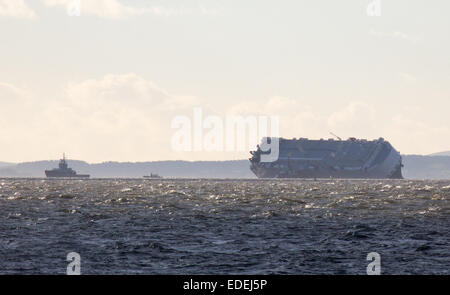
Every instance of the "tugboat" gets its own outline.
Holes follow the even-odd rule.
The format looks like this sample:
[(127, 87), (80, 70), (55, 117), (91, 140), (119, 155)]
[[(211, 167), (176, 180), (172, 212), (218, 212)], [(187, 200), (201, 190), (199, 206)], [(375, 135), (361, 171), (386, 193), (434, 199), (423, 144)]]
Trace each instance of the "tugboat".
[(74, 170), (68, 167), (68, 165), (66, 161), (65, 154), (63, 154), (63, 158), (60, 160), (59, 164), (59, 168), (57, 168), (50, 170), (45, 170), (45, 173), (46, 177), (51, 178), (67, 177), (74, 178), (89, 178), (90, 176), (91, 175), (83, 174), (79, 174)]

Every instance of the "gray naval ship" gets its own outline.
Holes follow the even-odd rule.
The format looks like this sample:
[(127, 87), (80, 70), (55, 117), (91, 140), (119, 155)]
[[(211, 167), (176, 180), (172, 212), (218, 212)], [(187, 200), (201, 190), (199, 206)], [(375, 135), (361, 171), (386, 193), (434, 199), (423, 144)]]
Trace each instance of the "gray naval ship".
[[(273, 162), (261, 162), (261, 154), (270, 154), (270, 151), (262, 151), (260, 145), (257, 146), (257, 150), (251, 152), (252, 156), (249, 160), (251, 164), (250, 168), (258, 178), (343, 178), (402, 179), (402, 159), (400, 153), (387, 141), (382, 138), (376, 140), (370, 141), (362, 139), (351, 138), (344, 140), (338, 137), (338, 140), (332, 139), (310, 140), (305, 138), (295, 139), (288, 139), (278, 138), (279, 142), (279, 155), (277, 160)], [(270, 143), (271, 138), (263, 139), (261, 145), (266, 142)]]
[(63, 154), (63, 158), (61, 159), (59, 163), (59, 167), (51, 170), (45, 170), (45, 173), (46, 177), (51, 178), (69, 177), (74, 178), (89, 178), (90, 176), (91, 175), (83, 174), (79, 174), (74, 170), (68, 167), (68, 165), (66, 161), (65, 154)]

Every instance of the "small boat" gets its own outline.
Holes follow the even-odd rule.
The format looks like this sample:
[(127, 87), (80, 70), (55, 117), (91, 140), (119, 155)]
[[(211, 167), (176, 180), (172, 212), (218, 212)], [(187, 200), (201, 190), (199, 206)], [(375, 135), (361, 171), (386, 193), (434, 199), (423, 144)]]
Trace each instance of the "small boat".
[(161, 176), (160, 175), (151, 173), (150, 175), (144, 175), (143, 178), (146, 178), (159, 179), (163, 177)]

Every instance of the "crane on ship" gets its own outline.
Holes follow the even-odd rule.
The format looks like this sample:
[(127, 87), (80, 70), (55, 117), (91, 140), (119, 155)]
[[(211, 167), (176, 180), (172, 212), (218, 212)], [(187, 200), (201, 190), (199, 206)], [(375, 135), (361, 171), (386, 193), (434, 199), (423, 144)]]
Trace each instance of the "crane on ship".
[(329, 133), (338, 139), (338, 140), (342, 141), (342, 139), (338, 136), (335, 134), (331, 132)]

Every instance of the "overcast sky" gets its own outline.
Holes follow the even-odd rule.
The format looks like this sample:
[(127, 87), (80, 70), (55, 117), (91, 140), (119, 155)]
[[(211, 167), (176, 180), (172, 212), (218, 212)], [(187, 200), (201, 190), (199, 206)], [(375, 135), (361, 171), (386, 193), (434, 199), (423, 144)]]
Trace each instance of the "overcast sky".
[(326, 1), (206, 0), (127, 1), (123, 0), (81, 0), (81, 16), (76, 16), (77, 10), (66, 9), (74, 0), (0, 0), (0, 161), (15, 162), (58, 158), (64, 151), (72, 158), (91, 162), (114, 161), (188, 160), (219, 160), (248, 158), (248, 152), (176, 152), (171, 147), (171, 120), (178, 115), (192, 116), (193, 107), (202, 107), (205, 114), (215, 114), (225, 119), (227, 115), (278, 115), (280, 119), (280, 136), (288, 137), (330, 138), (330, 131), (344, 138), (353, 137), (372, 139), (383, 137), (389, 141), (403, 154), (427, 154), (450, 149), (450, 2), (446, 0), (381, 0), (381, 16), (368, 16), (369, 0)]

